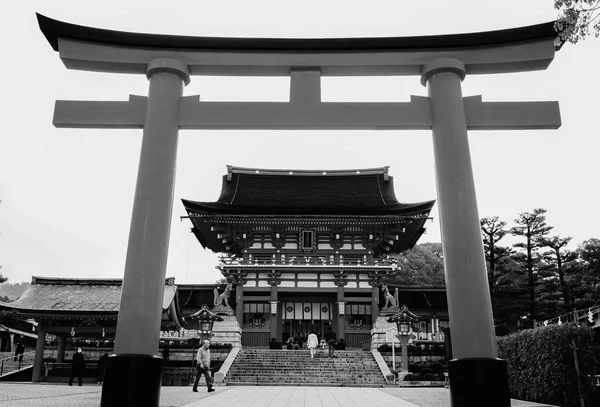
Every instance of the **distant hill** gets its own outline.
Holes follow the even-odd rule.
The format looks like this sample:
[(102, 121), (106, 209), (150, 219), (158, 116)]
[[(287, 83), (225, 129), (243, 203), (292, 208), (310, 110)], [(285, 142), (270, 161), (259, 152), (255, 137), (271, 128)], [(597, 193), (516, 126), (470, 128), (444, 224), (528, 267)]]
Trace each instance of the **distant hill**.
[(30, 283), (25, 282), (21, 283), (16, 283), (12, 284), (12, 283), (5, 282), (5, 283), (0, 284), (0, 299), (5, 299), (2, 297), (7, 297), (9, 301), (13, 301), (20, 297), (25, 290), (30, 286)]

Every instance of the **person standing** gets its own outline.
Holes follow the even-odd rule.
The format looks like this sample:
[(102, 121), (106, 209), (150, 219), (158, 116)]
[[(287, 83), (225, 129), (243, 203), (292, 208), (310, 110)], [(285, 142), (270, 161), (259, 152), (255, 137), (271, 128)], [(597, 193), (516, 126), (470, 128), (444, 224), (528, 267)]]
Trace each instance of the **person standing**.
[(71, 376), (69, 380), (69, 386), (72, 386), (73, 381), (74, 377), (78, 377), (79, 381), (79, 386), (82, 386), (82, 380), (84, 365), (84, 356), (82, 352), (82, 348), (79, 346), (73, 356), (72, 369)]
[(335, 350), (337, 339), (336, 333), (333, 330), (331, 325), (327, 326), (327, 331), (324, 336), (326, 341), (327, 341), (329, 348), (329, 357), (331, 358), (335, 358), (334, 352)]
[(213, 387), (213, 383), (212, 378), (210, 374), (210, 349), (209, 351), (210, 341), (208, 340), (204, 340), (201, 347), (198, 350), (196, 358), (197, 362), (196, 369), (196, 375), (193, 387), (193, 392), (198, 392), (197, 388), (198, 384), (201, 374), (204, 374), (206, 380), (206, 384), (209, 392), (216, 391)]
[(25, 346), (23, 342), (23, 336), (21, 335), (17, 344), (15, 352), (14, 360), (15, 362), (17, 361), (17, 357), (19, 357), (19, 362), (21, 363), (23, 359), (23, 355), (25, 350)]
[(311, 354), (311, 358), (314, 358), (315, 354), (315, 350), (318, 345), (318, 339), (316, 335), (312, 330), (310, 334), (308, 337), (307, 342), (307, 346), (309, 349)]

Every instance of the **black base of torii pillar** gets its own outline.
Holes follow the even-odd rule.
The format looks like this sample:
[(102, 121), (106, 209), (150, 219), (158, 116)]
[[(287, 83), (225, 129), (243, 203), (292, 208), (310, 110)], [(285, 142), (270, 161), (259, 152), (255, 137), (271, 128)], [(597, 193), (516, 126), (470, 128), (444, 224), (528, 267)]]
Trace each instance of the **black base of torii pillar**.
[(107, 358), (101, 401), (101, 407), (139, 406), (159, 407), (162, 376), (162, 358), (158, 356), (159, 338), (166, 271), (168, 246), (173, 200), (178, 133), (179, 108), (184, 84), (189, 83), (189, 72), (186, 66), (177, 60), (162, 58), (149, 62), (147, 73), (150, 82), (148, 102), (143, 130), (142, 146), (133, 209), (126, 263), (116, 331), (114, 354)]

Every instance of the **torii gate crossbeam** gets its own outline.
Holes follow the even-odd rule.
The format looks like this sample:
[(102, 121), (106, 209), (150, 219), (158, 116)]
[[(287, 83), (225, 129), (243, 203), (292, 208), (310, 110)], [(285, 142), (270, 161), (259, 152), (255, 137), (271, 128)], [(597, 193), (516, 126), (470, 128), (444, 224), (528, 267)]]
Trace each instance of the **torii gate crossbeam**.
[[(57, 101), (53, 123), (58, 127), (85, 128), (143, 128), (143, 137), (114, 353), (107, 361), (101, 404), (106, 407), (126, 405), (159, 406), (162, 361), (156, 355), (172, 208), (178, 129), (432, 129), (436, 178), (454, 359), (448, 363), (452, 406), (510, 406), (506, 362), (497, 358), (492, 312), (467, 135), (467, 130), (518, 129), (555, 129), (561, 125), (558, 102), (482, 102), (480, 96), (462, 98), (461, 83), (465, 75), (519, 72), (546, 69), (554, 57), (556, 33), (553, 22), (515, 29), (468, 34), (397, 38), (283, 39), (210, 38), (116, 32), (68, 24), (38, 15), (39, 26), (68, 69), (147, 75), (150, 81), (149, 97), (131, 96), (129, 101), (109, 102)], [(407, 103), (326, 103), (321, 101), (320, 76), (353, 76), (402, 75), (421, 76), (421, 83), (429, 89), (429, 97), (413, 97)], [(183, 97), (183, 88), (193, 75), (216, 75), (291, 76), (290, 102), (283, 103), (229, 102), (201, 102), (198, 96)]]

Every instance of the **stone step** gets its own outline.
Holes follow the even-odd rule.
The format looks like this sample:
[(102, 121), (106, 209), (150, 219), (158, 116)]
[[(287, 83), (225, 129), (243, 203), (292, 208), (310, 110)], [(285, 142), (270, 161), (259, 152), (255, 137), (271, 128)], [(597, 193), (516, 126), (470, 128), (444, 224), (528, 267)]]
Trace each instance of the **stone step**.
[(355, 383), (332, 383), (328, 382), (316, 383), (275, 383), (253, 382), (247, 381), (249, 382), (236, 382), (226, 384), (229, 386), (279, 386), (302, 387), (357, 387), (374, 388), (378, 388), (385, 387), (385, 384)]
[(336, 351), (335, 358), (329, 358), (326, 351), (320, 351), (315, 358), (310, 358), (310, 352), (306, 350), (291, 351), (287, 350), (268, 350), (244, 349), (238, 354), (225, 379), (227, 385), (311, 386), (328, 386), (341, 387), (345, 386), (362, 387), (385, 387), (385, 381), (376, 362), (370, 352), (362, 351)]
[(264, 369), (253, 367), (244, 368), (240, 368), (236, 366), (236, 367), (229, 369), (230, 372), (255, 372), (284, 373), (297, 371), (308, 372), (333, 373), (340, 372), (340, 373), (347, 372), (377, 372), (380, 370), (374, 369), (325, 369), (315, 368), (309, 369), (309, 368), (298, 370), (300, 369), (296, 369), (264, 368)]

